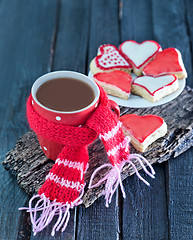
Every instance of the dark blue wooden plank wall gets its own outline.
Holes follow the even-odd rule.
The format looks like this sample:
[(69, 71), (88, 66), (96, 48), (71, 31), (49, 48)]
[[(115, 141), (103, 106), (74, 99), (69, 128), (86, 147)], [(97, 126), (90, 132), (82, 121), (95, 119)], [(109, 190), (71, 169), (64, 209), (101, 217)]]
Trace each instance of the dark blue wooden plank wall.
[[(192, 191), (193, 181), (190, 177), (193, 172), (192, 158), (193, 152), (192, 148), (181, 156), (167, 162), (166, 167), (166, 186), (168, 206), (168, 213), (169, 239), (188, 239), (193, 237), (193, 225), (192, 207), (192, 203), (193, 195)], [(176, 47), (181, 51), (188, 73), (187, 84), (193, 88), (192, 77), (191, 43), (192, 39), (189, 34), (189, 31), (192, 27), (187, 20), (192, 14), (193, 9), (186, 5), (188, 3), (180, 0), (172, 1), (163, 0), (165, 1), (152, 1), (153, 18), (155, 35), (157, 39), (162, 45), (164, 48), (171, 47)], [(156, 14), (156, 11), (159, 7), (159, 10)], [(189, 5), (192, 1), (188, 1)]]
[[(114, 0), (104, 0), (100, 1), (96, 0), (91, 1), (90, 16), (90, 21), (88, 53), (88, 71), (89, 69), (89, 63), (96, 55), (98, 47), (102, 44), (106, 43), (110, 43), (118, 45), (119, 41), (119, 26), (118, 22), (119, 18), (118, 14), (119, 12), (119, 8), (118, 1)], [(79, 208), (78, 222), (77, 229), (77, 239), (86, 240), (94, 239), (92, 240), (104, 239), (104, 238), (109, 240), (117, 238), (117, 225), (118, 223), (116, 217), (116, 199), (115, 196), (108, 210), (105, 206), (104, 198), (97, 201), (90, 207), (90, 210), (83, 208)]]
[[(59, 2), (57, 16), (56, 34), (53, 40), (53, 51), (51, 71), (62, 70), (71, 70), (80, 72), (85, 73), (87, 54), (89, 27), (90, 4), (88, 0), (78, 1), (80, 0), (74, 0), (73, 3), (67, 0), (63, 0)], [(66, 231), (62, 233), (60, 232), (56, 232), (55, 237), (57, 239), (73, 239), (77, 235), (76, 231), (78, 208), (74, 209), (76, 210), (71, 210), (71, 216)], [(54, 226), (54, 222), (36, 236), (31, 235), (31, 239), (54, 239), (50, 235), (52, 227)]]
[[(25, 115), (25, 102), (32, 84), (37, 77), (49, 71), (65, 69), (87, 73), (89, 69), (89, 63), (96, 54), (98, 46), (105, 43), (117, 44), (128, 39), (133, 39), (140, 42), (147, 39), (153, 39), (159, 42), (163, 48), (176, 47), (181, 51), (189, 76), (186, 83), (193, 87), (192, 77), (193, 31), (192, 23), (193, 19), (193, 2), (189, 0), (173, 0), (169, 1), (145, 0), (72, 0), (47, 0), (43, 1), (33, 0), (0, 0), (0, 68), (1, 72), (0, 89), (0, 158), (1, 162), (6, 154), (14, 145), (17, 139), (27, 131), (28, 127)], [(141, 173), (150, 183), (152, 187), (147, 187), (134, 175), (123, 182), (127, 197), (124, 201), (119, 190), (113, 198), (112, 203), (108, 209), (104, 206), (104, 198), (99, 199), (88, 209), (80, 207), (71, 212), (71, 217), (66, 233), (57, 233), (54, 238), (50, 237), (51, 226), (34, 237), (31, 231), (28, 214), (19, 212), (18, 207), (26, 205), (28, 197), (19, 187), (14, 179), (0, 165), (0, 186), (1, 190), (0, 209), (0, 239), (97, 239), (133, 239), (190, 239), (193, 234), (192, 210), (193, 198), (192, 187), (193, 181), (190, 177), (193, 173), (192, 160), (193, 150), (191, 149), (181, 156), (161, 165), (155, 164), (156, 178), (153, 180)]]
[[(148, 187), (135, 176), (130, 177), (123, 183), (126, 190), (127, 198), (123, 202), (123, 239), (167, 239), (168, 237), (167, 205), (165, 189), (165, 180), (164, 167), (157, 164), (153, 166), (156, 172), (156, 178), (152, 180), (148, 178), (144, 173), (140, 173), (143, 177), (147, 179), (152, 186)], [(121, 42), (122, 42), (128, 39), (133, 39), (138, 42), (141, 42), (149, 39), (156, 40), (154, 34), (152, 12), (152, 4), (150, 0), (146, 1), (141, 0), (129, 1), (123, 1), (123, 6), (121, 26)]]
[[(33, 82), (37, 77), (47, 72), (49, 68), (50, 51), (56, 18), (56, 1), (29, 1), (21, 0), (17, 1), (13, 0), (7, 1), (5, 0), (0, 2), (0, 63), (1, 78), (0, 81), (0, 155), (1, 162), (5, 156), (6, 152), (12, 148), (19, 137), (25, 133), (28, 129), (25, 114), (25, 102)], [(15, 239), (23, 234), (23, 239), (27, 239), (26, 234), (28, 234), (27, 225), (24, 233), (20, 228), (21, 221), (18, 209), (20, 206), (24, 206), (28, 197), (19, 187), (14, 179), (5, 170), (0, 163), (0, 187), (1, 191), (0, 208), (0, 239)]]

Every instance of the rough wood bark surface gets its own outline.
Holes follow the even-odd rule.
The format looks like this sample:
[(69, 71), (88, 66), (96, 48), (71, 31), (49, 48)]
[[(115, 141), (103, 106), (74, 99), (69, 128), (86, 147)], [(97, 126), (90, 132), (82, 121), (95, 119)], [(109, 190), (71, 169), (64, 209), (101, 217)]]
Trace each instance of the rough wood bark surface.
[[(121, 114), (132, 113), (141, 115), (150, 114), (155, 114), (164, 118), (168, 126), (168, 131), (166, 136), (159, 139), (151, 145), (143, 155), (148, 159), (151, 164), (156, 162), (160, 163), (168, 160), (172, 156), (175, 158), (188, 149), (193, 145), (193, 89), (187, 86), (179, 97), (169, 103), (157, 107), (140, 109), (126, 108), (121, 108)], [(17, 179), (18, 183), (28, 194), (32, 194), (38, 191), (38, 190), (45, 180), (45, 177), (53, 165), (53, 162), (46, 157), (41, 150), (35, 134), (31, 130), (18, 140), (14, 149), (9, 152), (3, 162), (4, 167)], [(98, 139), (89, 146), (89, 167), (85, 176), (86, 183), (88, 183), (92, 172), (98, 167), (108, 161), (108, 158), (101, 141)], [(90, 190), (86, 189), (83, 199), (84, 207), (89, 207), (101, 194), (104, 188), (104, 185)], [(125, 165), (122, 172), (122, 177), (123, 181), (127, 177), (135, 173), (135, 172), (130, 165)], [(99, 179), (106, 174), (107, 169), (100, 172), (100, 176), (96, 176), (96, 180)], [(139, 171), (141, 168), (137, 162), (134, 163)], [(131, 152), (136, 152), (136, 150), (131, 146)]]

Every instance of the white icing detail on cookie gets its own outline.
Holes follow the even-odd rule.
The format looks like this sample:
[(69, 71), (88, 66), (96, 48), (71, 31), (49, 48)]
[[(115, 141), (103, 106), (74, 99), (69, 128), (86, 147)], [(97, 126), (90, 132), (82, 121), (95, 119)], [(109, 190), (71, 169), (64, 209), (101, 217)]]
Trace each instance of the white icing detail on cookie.
[(133, 84), (140, 85), (142, 87), (146, 88), (152, 95), (158, 90), (161, 88), (162, 88), (173, 82), (175, 80), (175, 76), (171, 75), (167, 75), (163, 76), (157, 77), (156, 78), (148, 76), (144, 76), (138, 77), (135, 79), (134, 78)]
[[(105, 46), (103, 49), (104, 52), (102, 54), (98, 60), (99, 65), (105, 68), (113, 67), (117, 67), (118, 65), (125, 66), (129, 66), (129, 64), (120, 54), (113, 46)], [(101, 53), (101, 48), (99, 52)]]
[(140, 44), (136, 43), (132, 41), (126, 41), (126, 42), (122, 44), (121, 49), (124, 54), (128, 56), (127, 57), (133, 61), (133, 62), (137, 67), (141, 65), (150, 57), (155, 54), (158, 49), (158, 47), (155, 43), (150, 41), (146, 41)]

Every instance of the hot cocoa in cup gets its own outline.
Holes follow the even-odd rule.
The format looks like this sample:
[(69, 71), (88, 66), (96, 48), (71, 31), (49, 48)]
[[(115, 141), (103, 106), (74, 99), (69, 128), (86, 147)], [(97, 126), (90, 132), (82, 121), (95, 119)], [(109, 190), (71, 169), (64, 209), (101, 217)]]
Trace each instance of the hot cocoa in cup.
[[(78, 126), (84, 124), (88, 118), (94, 110), (98, 105), (100, 92), (98, 87), (96, 83), (92, 80), (86, 76), (80, 73), (69, 71), (56, 71), (44, 75), (37, 79), (34, 83), (31, 90), (32, 98), (32, 104), (36, 112), (42, 117), (49, 121), (60, 124)], [(39, 135), (37, 135), (40, 145), (45, 155), (52, 160), (56, 160), (57, 156), (62, 151), (63, 145), (58, 143), (52, 142), (45, 138)]]
[(96, 83), (92, 80), (83, 74), (71, 71), (57, 71), (46, 74), (42, 76), (36, 80), (32, 87), (32, 97), (34, 108), (40, 115), (48, 120), (56, 123), (60, 123), (66, 125), (80, 125), (84, 123), (88, 118), (97, 106), (98, 104), (100, 92), (98, 87)]
[[(34, 83), (32, 87), (31, 93), (32, 97), (32, 104), (36, 112), (42, 117), (51, 122), (66, 125), (80, 126), (84, 124), (89, 117), (98, 105), (99, 102), (100, 92), (98, 85), (91, 79), (83, 74), (71, 71), (56, 71), (44, 75), (37, 79)], [(59, 143), (53, 142), (42, 136), (37, 135), (40, 145), (45, 155), (50, 159), (55, 160), (63, 148), (65, 146)], [(111, 107), (119, 117), (120, 112), (119, 107), (115, 102), (110, 100)]]

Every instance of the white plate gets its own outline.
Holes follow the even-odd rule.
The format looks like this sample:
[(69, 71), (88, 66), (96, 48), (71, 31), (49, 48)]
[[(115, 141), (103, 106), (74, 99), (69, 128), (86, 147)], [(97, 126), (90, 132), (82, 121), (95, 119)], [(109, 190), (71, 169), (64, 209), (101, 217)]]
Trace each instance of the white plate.
[[(126, 100), (116, 97), (109, 95), (108, 94), (109, 99), (110, 99), (116, 102), (118, 105), (126, 107), (137, 108), (144, 108), (158, 106), (169, 102), (176, 98), (183, 90), (185, 86), (186, 81), (185, 79), (181, 79), (180, 81), (179, 79), (179, 89), (175, 92), (163, 98), (159, 101), (154, 103), (152, 103), (139, 96), (132, 94), (130, 94), (130, 96), (128, 100)], [(88, 76), (92, 79), (93, 79), (93, 75), (90, 70)], [(136, 78), (136, 75), (132, 73), (131, 75), (133, 79)]]

